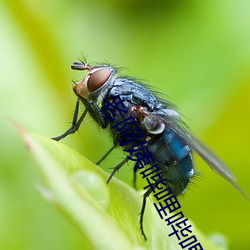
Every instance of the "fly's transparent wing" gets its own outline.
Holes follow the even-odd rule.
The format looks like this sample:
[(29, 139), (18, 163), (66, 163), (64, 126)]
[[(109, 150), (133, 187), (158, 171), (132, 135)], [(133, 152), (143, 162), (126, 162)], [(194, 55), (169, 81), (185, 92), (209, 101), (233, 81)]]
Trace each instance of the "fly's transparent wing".
[(248, 198), (241, 188), (237, 185), (235, 176), (233, 174), (225, 164), (209, 149), (201, 142), (196, 138), (190, 134), (187, 134), (184, 139), (185, 139), (188, 144), (205, 162), (217, 173), (223, 177), (230, 183), (241, 193), (247, 198)]
[(213, 170), (224, 178), (230, 183), (243, 195), (248, 199), (246, 195), (242, 190), (236, 183), (236, 178), (226, 165), (209, 149), (201, 142), (191, 134), (182, 122), (178, 116), (173, 115), (168, 115), (169, 111), (167, 111), (167, 115), (163, 114), (162, 111), (157, 114), (158, 113), (151, 114), (154, 118), (155, 119), (162, 123), (173, 131), (193, 149), (212, 169)]
[(248, 198), (241, 188), (237, 185), (235, 176), (233, 174), (225, 164), (209, 149), (201, 142), (187, 131), (183, 128), (181, 126), (177, 126), (175, 125), (174, 127), (170, 125), (170, 128), (182, 138), (199, 156), (217, 173), (227, 180), (230, 183), (244, 196), (248, 199)]

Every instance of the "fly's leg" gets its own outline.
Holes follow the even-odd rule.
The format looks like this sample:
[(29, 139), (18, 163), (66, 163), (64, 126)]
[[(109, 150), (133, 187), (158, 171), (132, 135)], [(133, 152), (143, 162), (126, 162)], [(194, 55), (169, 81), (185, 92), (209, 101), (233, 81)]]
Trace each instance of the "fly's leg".
[(62, 139), (70, 134), (75, 133), (79, 128), (82, 122), (88, 111), (89, 107), (89, 105), (88, 104), (85, 110), (80, 117), (78, 121), (77, 122), (78, 117), (79, 107), (79, 98), (76, 103), (71, 127), (64, 133), (62, 135), (52, 138), (54, 140), (58, 141)]
[(129, 158), (126, 157), (125, 159), (114, 168), (107, 181), (107, 184), (109, 184), (109, 183), (116, 172), (128, 161), (129, 161)]
[[(116, 172), (128, 161), (129, 161), (129, 158), (126, 157), (124, 160), (115, 167), (114, 168), (112, 172), (107, 181), (107, 185), (109, 183)], [(136, 152), (134, 152), (131, 156), (131, 157), (135, 156)]]
[(101, 159), (95, 164), (98, 165), (111, 153), (115, 147), (115, 144)]
[(58, 141), (62, 139), (70, 134), (75, 133), (79, 128), (87, 113), (88, 112), (89, 112), (94, 115), (94, 116), (99, 124), (100, 124), (102, 128), (106, 128), (106, 127), (108, 124), (106, 120), (104, 118), (103, 114), (98, 106), (95, 102), (91, 100), (87, 105), (86, 108), (80, 117), (78, 121), (77, 119), (78, 119), (79, 106), (80, 100), (78, 99), (76, 103), (71, 127), (64, 133), (61, 135), (57, 137), (51, 138), (54, 140)]
[(95, 118), (97, 122), (103, 129), (107, 127), (108, 123), (106, 119), (105, 118), (105, 114), (104, 116), (101, 110), (97, 104), (97, 103), (91, 100), (89, 102), (90, 107), (89, 111)]
[(147, 240), (146, 234), (145, 234), (143, 226), (143, 219), (146, 206), (146, 201), (147, 197), (151, 194), (152, 190), (150, 187), (143, 196), (143, 201), (141, 210), (140, 215), (140, 229), (145, 241)]

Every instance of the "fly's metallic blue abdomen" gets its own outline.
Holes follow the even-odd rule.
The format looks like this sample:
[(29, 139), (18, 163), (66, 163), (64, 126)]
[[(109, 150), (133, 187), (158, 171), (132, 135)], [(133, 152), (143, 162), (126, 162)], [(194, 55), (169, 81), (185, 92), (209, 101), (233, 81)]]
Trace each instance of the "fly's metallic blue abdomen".
[(167, 175), (163, 176), (166, 177), (169, 185), (173, 193), (177, 195), (182, 194), (185, 190), (190, 181), (190, 179), (194, 174), (192, 157), (190, 147), (179, 138), (171, 130), (165, 129), (163, 133), (159, 135), (153, 144), (148, 147), (151, 153), (153, 153), (153, 157), (157, 163), (157, 164), (163, 171)]

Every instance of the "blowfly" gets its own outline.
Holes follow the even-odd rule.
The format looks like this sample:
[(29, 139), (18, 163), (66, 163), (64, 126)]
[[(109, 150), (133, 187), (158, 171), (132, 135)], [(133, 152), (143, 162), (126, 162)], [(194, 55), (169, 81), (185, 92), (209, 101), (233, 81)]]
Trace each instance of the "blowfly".
[[(78, 130), (87, 113), (89, 113), (96, 123), (103, 129), (108, 129), (113, 139), (113, 146), (101, 160), (103, 160), (115, 147), (122, 146), (128, 152), (135, 152), (139, 145), (146, 145), (154, 160), (157, 164), (160, 170), (164, 173), (164, 177), (173, 194), (178, 195), (183, 194), (195, 173), (194, 164), (192, 157), (192, 151), (196, 152), (212, 169), (228, 181), (239, 191), (244, 195), (244, 193), (236, 183), (234, 176), (224, 163), (219, 159), (202, 143), (191, 134), (182, 120), (174, 105), (167, 101), (157, 97), (157, 94), (150, 90), (148, 86), (128, 77), (119, 77), (117, 70), (112, 66), (108, 64), (90, 66), (86, 62), (74, 62), (71, 67), (74, 70), (81, 70), (87, 72), (85, 77), (74, 85), (73, 90), (77, 97), (75, 109), (71, 127), (63, 134), (52, 139), (58, 141)], [(124, 143), (124, 137), (117, 130), (111, 129), (117, 124), (121, 123), (123, 119), (129, 119), (131, 116), (135, 122), (132, 126), (139, 128), (144, 138), (136, 139), (128, 143)], [(107, 102), (114, 103), (122, 99), (122, 106), (125, 111), (122, 120), (116, 109), (106, 109), (105, 114), (103, 109), (107, 104)], [(140, 218), (140, 228), (145, 239), (146, 237), (143, 228), (143, 216), (146, 204), (146, 199), (152, 191), (149, 187), (143, 197), (143, 203)], [(107, 182), (109, 182), (116, 171), (124, 165), (128, 160), (127, 156), (121, 163), (114, 168)], [(79, 117), (79, 106), (81, 102), (85, 107), (84, 111)]]

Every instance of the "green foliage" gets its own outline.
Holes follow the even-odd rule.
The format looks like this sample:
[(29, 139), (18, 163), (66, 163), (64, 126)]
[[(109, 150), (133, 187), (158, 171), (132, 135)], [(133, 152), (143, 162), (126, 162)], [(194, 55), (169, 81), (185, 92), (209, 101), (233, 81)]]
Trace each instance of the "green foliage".
[[(10, 117), (27, 130), (50, 137), (58, 135), (67, 129), (71, 120), (75, 101), (71, 81), (81, 79), (84, 73), (70, 70), (71, 63), (83, 54), (87, 57), (89, 63), (107, 61), (115, 65), (123, 67), (122, 74), (144, 79), (171, 101), (177, 105), (194, 134), (213, 150), (231, 169), (245, 193), (250, 197), (249, 172), (249, 150), (250, 132), (249, 128), (250, 92), (250, 53), (249, 44), (250, 38), (249, 1), (244, 0), (178, 1), (163, 0), (157, 1), (135, 0), (105, 0), (99, 1), (39, 0), (35, 1), (0, 1), (0, 69), (0, 204), (0, 249), (9, 250), (79, 249), (85, 244), (82, 235), (77, 233), (34, 189), (34, 182), (40, 179), (21, 140), (18, 136), (6, 117)], [(218, 232), (226, 236), (231, 250), (250, 249), (249, 231), (250, 211), (249, 202), (220, 177), (194, 156), (197, 170), (203, 176), (195, 179), (183, 197), (178, 197), (186, 217), (192, 219), (206, 236)], [(111, 140), (87, 117), (78, 132), (62, 141), (95, 163), (111, 147)], [(100, 165), (108, 173), (124, 156), (118, 149)], [(116, 177), (126, 183), (131, 184), (132, 165), (128, 165), (121, 169)], [(104, 195), (98, 198), (104, 205), (110, 200)], [(140, 208), (141, 192), (137, 200), (136, 217)], [(84, 178), (85, 174), (81, 173), (72, 178)], [(106, 192), (112, 198), (110, 186)], [(164, 231), (164, 240), (169, 239)], [(213, 237), (216, 241), (220, 241), (219, 237)], [(133, 222), (139, 227), (135, 218)], [(157, 231), (165, 225), (157, 227)]]
[[(44, 177), (45, 186), (39, 185), (39, 189), (45, 198), (55, 206), (80, 232), (84, 240), (81, 249), (91, 249), (110, 250), (122, 249), (126, 250), (133, 249), (166, 249), (176, 250), (181, 249), (175, 237), (167, 237), (171, 232), (171, 227), (167, 227), (165, 223), (160, 220), (156, 211), (149, 200), (147, 210), (144, 222), (148, 240), (145, 242), (140, 232), (138, 222), (142, 192), (137, 192), (133, 189), (115, 178), (112, 179), (110, 185), (106, 185), (108, 174), (72, 149), (62, 144), (49, 139), (22, 131), (22, 135), (25, 143), (30, 153), (36, 161), (39, 168)], [(204, 249), (225, 249), (225, 246), (216, 247), (211, 244), (196, 228), (194, 232), (197, 238), (201, 243)]]

